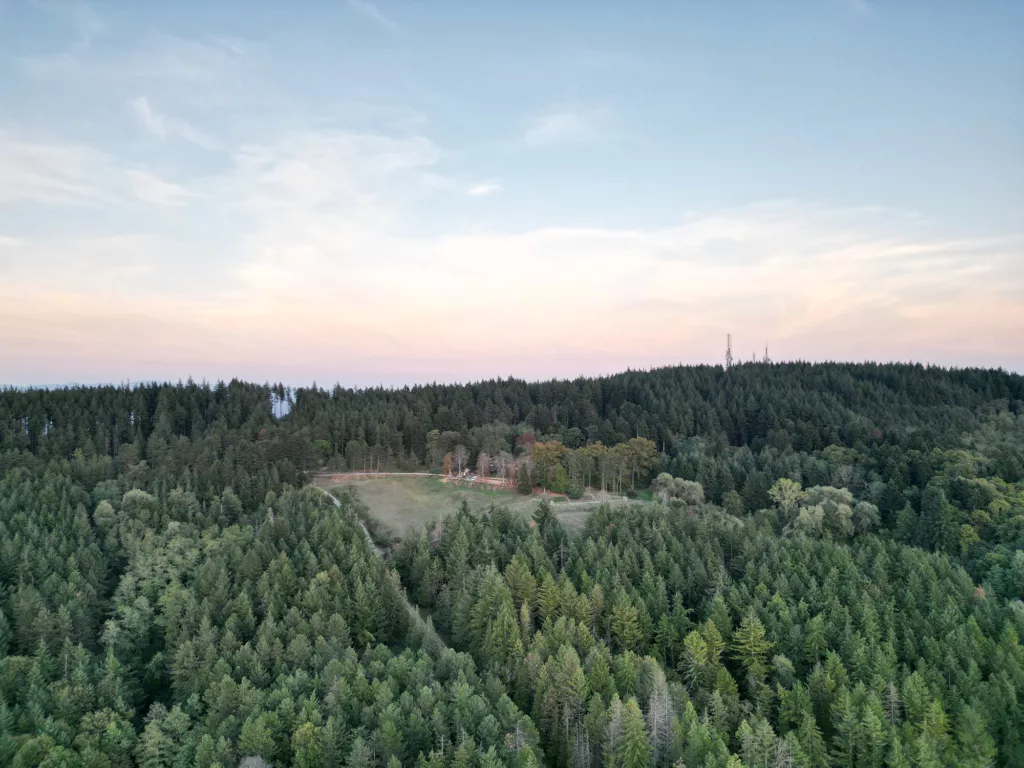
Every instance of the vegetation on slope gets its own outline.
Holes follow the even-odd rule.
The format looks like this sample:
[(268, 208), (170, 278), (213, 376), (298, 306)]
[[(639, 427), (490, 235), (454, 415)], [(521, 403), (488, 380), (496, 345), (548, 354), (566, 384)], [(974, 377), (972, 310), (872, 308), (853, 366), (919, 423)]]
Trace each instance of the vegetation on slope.
[[(916, 365), (757, 365), (675, 368), (566, 382), (501, 381), (392, 390), (297, 390), (241, 383), (0, 391), (0, 763), (21, 766), (230, 766), (255, 755), (279, 765), (595, 765), (1020, 765), (1024, 571), (1024, 378), (999, 371), (949, 371)], [(402, 543), (393, 560), (413, 600), (427, 607), (454, 649), (446, 650), (408, 612), (399, 582), (364, 539), (349, 499), (339, 509), (314, 490), (298, 491), (317, 467), (441, 467), (509, 473), (517, 487), (543, 486), (571, 494), (588, 485), (648, 493), (657, 502), (644, 509), (600, 510), (574, 537), (542, 506), (533, 523), (499, 509), (479, 519), (465, 511)], [(275, 404), (291, 398), (291, 413), (275, 418)]]
[(568, 537), (544, 503), (531, 526), (499, 508), (480, 518), (460, 512), (402, 547), (395, 561), (411, 593), (434, 609), (437, 626), (507, 684), (518, 706), (531, 713), (543, 736), (545, 751), (557, 765), (846, 766), (1020, 765), (1024, 760), (1024, 710), (1019, 703), (1024, 687), (1024, 615), (1003, 601), (984, 599), (965, 572), (948, 558), (864, 533), (847, 542), (825, 529), (819, 537), (801, 529), (784, 530), (775, 512), (742, 523), (712, 507), (677, 504), (665, 507), (602, 509), (592, 515), (580, 537)]

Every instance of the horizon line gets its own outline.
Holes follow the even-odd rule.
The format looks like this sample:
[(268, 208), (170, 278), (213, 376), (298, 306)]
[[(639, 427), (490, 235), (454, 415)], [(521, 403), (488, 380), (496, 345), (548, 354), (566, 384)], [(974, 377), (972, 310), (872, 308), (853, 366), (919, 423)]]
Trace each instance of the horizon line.
[[(141, 378), (134, 380), (130, 378), (120, 381), (67, 382), (56, 384), (33, 384), (21, 385), (0, 383), (0, 391), (54, 391), (108, 387), (133, 389), (143, 385), (172, 386), (191, 384), (210, 387), (235, 382), (273, 387), (281, 385), (288, 391), (295, 392), (302, 390), (328, 392), (338, 388), (354, 392), (377, 390), (389, 391), (442, 386), (458, 387), (471, 386), (498, 381), (513, 381), (528, 384), (539, 384), (611, 378), (632, 373), (648, 373), (675, 368), (720, 368), (724, 373), (729, 369), (722, 363), (681, 363), (641, 367), (628, 367), (616, 371), (593, 374), (582, 374), (572, 377), (527, 378), (512, 375), (463, 380), (437, 380), (388, 385), (380, 384), (364, 386), (344, 385), (339, 381), (327, 386), (317, 383), (315, 379), (310, 383), (302, 385), (286, 384), (282, 381), (272, 382), (265, 378), (262, 384), (257, 380), (237, 377), (213, 380), (203, 377), (197, 380), (190, 375), (176, 380)], [(730, 367), (757, 365), (781, 366), (804, 365), (817, 366), (840, 365), (861, 365), (918, 367), (948, 371), (975, 371), (1023, 376), (1024, 372), (1000, 366), (960, 365), (908, 360), (870, 360), (831, 359), (815, 361), (797, 358), (789, 360), (738, 359)]]

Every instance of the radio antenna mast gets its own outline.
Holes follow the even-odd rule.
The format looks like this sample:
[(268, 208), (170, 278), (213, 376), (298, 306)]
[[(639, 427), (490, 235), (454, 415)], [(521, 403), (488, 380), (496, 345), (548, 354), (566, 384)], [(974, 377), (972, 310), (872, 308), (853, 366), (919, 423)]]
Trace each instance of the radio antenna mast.
[(725, 369), (727, 370), (732, 367), (733, 363), (732, 351), (731, 346), (731, 334), (727, 334), (727, 347), (725, 359)]

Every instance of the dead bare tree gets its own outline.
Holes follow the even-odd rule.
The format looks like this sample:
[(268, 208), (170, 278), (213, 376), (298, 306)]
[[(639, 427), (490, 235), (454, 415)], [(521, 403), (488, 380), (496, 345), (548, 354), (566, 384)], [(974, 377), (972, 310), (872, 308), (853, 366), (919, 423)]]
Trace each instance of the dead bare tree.
[(509, 464), (513, 461), (513, 457), (507, 451), (500, 451), (492, 459), (496, 476), (500, 477), (503, 483), (508, 483), (508, 476), (507, 476)]
[(894, 683), (890, 683), (886, 690), (884, 703), (885, 713), (888, 720), (892, 727), (898, 728), (901, 723), (901, 711), (902, 707), (899, 692)]
[(453, 459), (457, 467), (459, 476), (462, 476), (462, 471), (469, 459), (469, 451), (463, 445), (459, 444), (454, 448), (453, 455)]
[(789, 739), (781, 738), (776, 741), (773, 755), (772, 756), (772, 768), (793, 768), (793, 751)]
[(622, 704), (617, 695), (613, 697), (606, 729), (604, 758), (605, 756), (605, 764), (614, 764), (615, 758), (618, 752), (622, 736)]
[(507, 748), (511, 751), (517, 753), (530, 745), (528, 738), (522, 727), (522, 723), (517, 720), (514, 729), (511, 733), (507, 733), (505, 737), (505, 743)]
[(513, 485), (518, 473), (518, 463), (512, 454), (506, 452), (502, 452), (501, 456), (505, 457), (504, 471), (505, 477), (505, 481), (507, 485)]
[(574, 739), (571, 756), (571, 764), (572, 768), (591, 768), (592, 762), (592, 754), (587, 730), (581, 723), (577, 723), (575, 729)]
[(667, 751), (671, 741), (671, 725), (674, 715), (672, 702), (670, 697), (664, 671), (658, 665), (654, 671), (647, 707), (646, 718), (649, 738), (654, 750), (654, 759), (656, 764), (660, 763), (662, 755)]
[(481, 451), (478, 456), (477, 463), (477, 475), (482, 478), (487, 478), (490, 472), (492, 460), (490, 456), (485, 452)]

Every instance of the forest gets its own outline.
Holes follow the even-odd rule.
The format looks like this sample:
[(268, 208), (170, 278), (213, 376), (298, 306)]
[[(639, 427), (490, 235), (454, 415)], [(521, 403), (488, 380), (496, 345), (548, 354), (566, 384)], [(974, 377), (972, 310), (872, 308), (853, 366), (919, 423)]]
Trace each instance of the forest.
[[(1024, 766), (1024, 377), (1003, 371), (883, 364), (748, 364), (672, 367), (599, 378), (531, 383), (516, 380), (364, 390), (218, 382), (0, 390), (0, 766), (495, 766), (893, 766)], [(572, 498), (591, 488), (651, 500), (645, 504), (601, 504), (578, 533), (567, 532), (546, 500), (526, 519), (497, 504), (482, 515), (463, 509), (424, 529), (398, 532), (400, 543), (380, 554), (359, 522), (371, 513), (353, 493), (332, 499), (308, 482), (319, 471), (463, 471), (500, 477), (524, 494), (540, 488)]]

